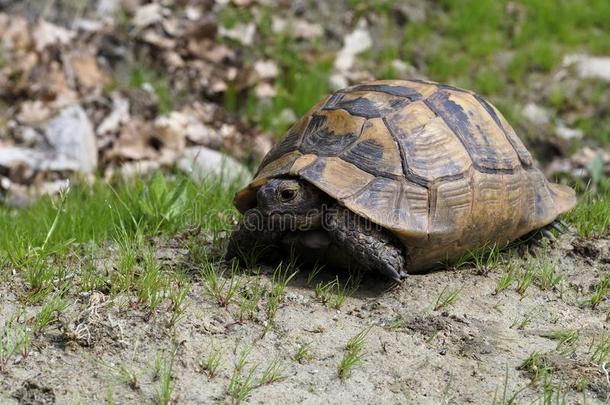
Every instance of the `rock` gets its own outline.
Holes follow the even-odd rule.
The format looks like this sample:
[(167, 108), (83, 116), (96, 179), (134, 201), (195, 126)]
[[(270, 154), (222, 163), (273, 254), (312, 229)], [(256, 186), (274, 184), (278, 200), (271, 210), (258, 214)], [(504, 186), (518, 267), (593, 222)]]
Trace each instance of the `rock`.
[(123, 97), (119, 92), (111, 92), (112, 106), (112, 110), (110, 114), (104, 118), (104, 119), (97, 128), (97, 134), (102, 135), (109, 133), (118, 131), (121, 125), (127, 123), (130, 118), (129, 108), (130, 110), (130, 104), (128, 99)]
[(249, 23), (247, 24), (239, 24), (234, 27), (230, 29), (223, 27), (219, 27), (219, 35), (235, 40), (245, 46), (251, 46), (254, 41), (254, 37), (256, 33), (256, 25), (253, 23)]
[(96, 8), (96, 12), (100, 15), (105, 16), (111, 16), (116, 14), (120, 10), (121, 6), (121, 0), (98, 0)]
[(584, 54), (573, 54), (565, 56), (562, 65), (565, 67), (574, 67), (578, 76), (583, 79), (598, 79), (606, 81), (610, 81), (610, 57), (592, 56)]
[(109, 77), (99, 69), (95, 55), (84, 51), (81, 50), (77, 51), (73, 51), (67, 58), (80, 85), (85, 89), (100, 89), (109, 83), (110, 81)]
[(318, 24), (312, 23), (302, 19), (298, 19), (291, 25), (292, 27), (291, 31), (294, 36), (299, 39), (313, 39), (322, 36), (323, 32), (322, 26)]
[(128, 162), (123, 163), (120, 167), (120, 172), (124, 178), (130, 178), (141, 177), (153, 173), (161, 168), (161, 164), (157, 161), (145, 160), (140, 160), (142, 161)]
[(78, 105), (73, 105), (62, 110), (59, 115), (47, 123), (45, 130), (45, 135), (47, 140), (54, 150), (58, 160), (64, 160), (73, 161), (76, 165), (78, 171), (88, 174), (92, 173), (96, 170), (97, 164), (97, 151), (95, 135), (92, 125), (83, 109)]
[(46, 104), (39, 100), (33, 101), (24, 101), (20, 107), (19, 112), (16, 118), (22, 124), (31, 125), (35, 124), (39, 124), (45, 121), (49, 118), (51, 114), (51, 110)]
[(259, 60), (254, 63), (254, 69), (259, 79), (264, 80), (268, 80), (276, 78), (279, 72), (278, 66), (274, 61), (270, 60)]
[(163, 20), (164, 10), (160, 4), (156, 3), (151, 3), (146, 5), (138, 7), (132, 21), (133, 25), (139, 28), (143, 28), (161, 21)]
[(223, 184), (227, 186), (237, 181), (241, 185), (245, 185), (252, 175), (250, 171), (242, 164), (233, 158), (220, 152), (204, 147), (200, 146), (188, 148), (184, 152), (183, 157), (178, 160), (177, 167), (190, 175), (196, 182), (202, 182), (211, 177), (215, 177), (220, 178)]
[(363, 52), (371, 47), (373, 42), (368, 30), (359, 23), (359, 27), (344, 38), (344, 45), (337, 55), (334, 65), (335, 69), (342, 71), (349, 71), (352, 67), (354, 62), (355, 56)]
[(335, 73), (330, 76), (328, 80), (329, 82), (329, 86), (330, 86), (332, 90), (339, 90), (344, 88), (348, 86), (349, 83), (347, 78), (342, 74), (338, 73)]
[(556, 129), (556, 134), (562, 138), (567, 140), (574, 139), (579, 139), (583, 137), (583, 131), (579, 129), (570, 128), (566, 126), (560, 121), (557, 126)]
[(550, 123), (550, 113), (544, 108), (536, 104), (532, 103), (528, 103), (523, 109), (522, 113), (524, 117), (534, 124), (539, 125), (546, 125)]
[(273, 85), (270, 84), (265, 82), (260, 82), (262, 83), (257, 84), (255, 88), (255, 93), (256, 97), (260, 99), (265, 98), (270, 98), (275, 97), (277, 93)]
[(43, 51), (46, 47), (53, 45), (65, 45), (71, 42), (76, 37), (76, 33), (59, 26), (55, 25), (44, 20), (40, 20), (33, 31), (32, 36), (36, 50), (39, 52)]

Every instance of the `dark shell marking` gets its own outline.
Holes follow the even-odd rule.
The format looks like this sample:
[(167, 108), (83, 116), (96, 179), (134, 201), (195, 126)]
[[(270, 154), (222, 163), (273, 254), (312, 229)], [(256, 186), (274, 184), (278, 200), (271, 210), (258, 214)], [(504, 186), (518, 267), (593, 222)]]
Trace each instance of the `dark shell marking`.
[[(378, 162), (383, 158), (384, 146), (371, 139), (357, 143), (363, 127), (358, 125), (356, 130), (343, 133), (335, 129), (334, 115), (321, 115), (322, 112), (334, 113), (342, 110), (351, 116), (366, 119), (382, 118), (402, 157), (403, 175), (413, 183), (429, 188), (433, 182), (458, 180), (464, 177), (471, 163), (475, 170), (485, 173), (513, 173), (520, 165), (526, 169), (532, 168), (532, 157), (511, 128), (499, 116), (494, 107), (481, 97), (468, 91), (451, 86), (413, 79), (412, 82), (436, 87), (437, 91), (425, 98), (415, 89), (405, 86), (382, 84), (360, 84), (337, 92), (329, 97), (318, 112), (304, 118), (309, 120), (304, 130), (299, 133), (298, 128), (289, 130), (287, 136), (265, 158), (261, 167), (293, 150), (298, 150), (304, 154), (311, 153), (321, 156), (337, 156), (376, 176), (397, 177), (377, 169)], [(450, 132), (434, 134), (426, 133), (426, 123), (417, 131), (406, 132), (401, 129), (404, 116), (394, 116), (396, 112), (413, 102), (422, 102), (438, 117), (443, 120)], [(476, 116), (464, 106), (451, 99), (451, 93), (461, 94), (461, 100), (467, 97), (482, 107), (490, 119), (485, 122), (485, 117)], [(431, 162), (426, 158), (426, 148), (440, 150), (443, 146), (449, 153), (438, 160), (438, 169), (430, 171)], [(455, 146), (447, 143), (452, 141), (448, 137), (457, 138), (470, 158), (470, 162), (465, 162), (462, 156), (455, 157)], [(490, 139), (489, 126), (492, 122), (496, 132), (503, 134), (503, 139)], [(379, 93), (388, 96), (385, 100), (374, 100), (366, 96), (365, 92)], [(506, 143), (506, 148), (499, 147), (502, 142)], [(294, 127), (303, 127), (302, 123)]]
[(575, 206), (575, 193), (568, 187), (549, 183), (541, 172), (534, 167), (532, 157), (503, 116), (485, 99), (469, 91), (425, 81), (385, 81), (356, 85), (335, 93), (319, 103), (290, 129), (285, 138), (265, 158), (254, 180), (236, 196), (236, 204), (242, 213), (255, 205), (256, 190), (271, 177), (298, 176), (314, 185), (354, 213), (392, 231), (409, 250), (410, 271), (420, 271), (441, 260), (458, 256), (468, 249), (484, 243), (504, 243), (551, 222), (557, 215)]

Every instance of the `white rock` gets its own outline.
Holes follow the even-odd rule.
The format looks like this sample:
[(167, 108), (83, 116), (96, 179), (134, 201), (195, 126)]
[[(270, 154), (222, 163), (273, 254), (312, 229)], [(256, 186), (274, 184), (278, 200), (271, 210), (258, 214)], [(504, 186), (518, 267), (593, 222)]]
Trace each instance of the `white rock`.
[(58, 116), (48, 122), (45, 129), (45, 135), (48, 141), (53, 148), (57, 156), (57, 161), (71, 161), (75, 163), (79, 171), (85, 173), (93, 173), (97, 166), (97, 151), (95, 135), (91, 124), (84, 110), (78, 105), (73, 105), (62, 110)]
[(236, 182), (241, 185), (245, 185), (253, 174), (242, 164), (233, 158), (222, 153), (202, 146), (186, 149), (182, 157), (177, 161), (177, 167), (190, 175), (195, 181), (200, 182), (210, 178), (219, 178), (225, 186), (227, 186)]
[(306, 39), (313, 39), (322, 36), (323, 32), (323, 27), (319, 24), (311, 23), (307, 21), (302, 19), (297, 19), (292, 25), (291, 33), (297, 38)]
[(121, 0), (98, 0), (97, 4), (96, 11), (99, 15), (108, 16), (113, 16), (116, 12), (120, 10), (121, 4)]
[(23, 166), (32, 172), (37, 171), (55, 171), (59, 172), (68, 171), (77, 171), (80, 167), (76, 161), (56, 156), (53, 151), (47, 151), (18, 147), (9, 147), (5, 148), (0, 148), (0, 166), (12, 171), (19, 166)]
[(272, 79), (276, 78), (279, 72), (278, 66), (274, 61), (270, 60), (262, 61), (264, 60), (259, 60), (254, 63), (254, 70), (260, 79), (266, 80), (268, 79)]
[(566, 55), (562, 64), (565, 67), (574, 66), (579, 77), (586, 79), (590, 78), (610, 81), (610, 57), (595, 56), (591, 56), (584, 54), (572, 54), (570, 55)]
[(255, 93), (257, 97), (257, 98), (261, 99), (262, 98), (268, 98), (275, 97), (276, 95), (276, 91), (274, 87), (270, 84), (266, 82), (262, 82), (258, 84), (257, 84), (255, 88)]
[(130, 105), (129, 100), (121, 95), (118, 91), (111, 94), (112, 104), (112, 110), (110, 114), (104, 118), (104, 119), (97, 128), (97, 134), (102, 135), (112, 132), (118, 131), (121, 125), (127, 122), (130, 118), (130, 112), (129, 114)]
[(32, 35), (36, 49), (36, 50), (40, 52), (50, 45), (60, 44), (64, 45), (69, 43), (76, 35), (76, 33), (59, 26), (55, 25), (44, 20), (40, 20), (34, 29)]
[(125, 178), (132, 178), (144, 176), (149, 174), (155, 171), (160, 169), (161, 165), (159, 162), (155, 161), (145, 160), (130, 162), (126, 162), (121, 165), (120, 170), (121, 175)]
[(563, 138), (568, 140), (571, 139), (578, 139), (582, 138), (584, 134), (582, 130), (567, 127), (563, 122), (559, 121), (558, 126), (557, 124), (556, 131), (557, 135)]
[(373, 44), (372, 39), (368, 31), (363, 27), (359, 27), (344, 38), (344, 45), (337, 55), (334, 65), (336, 70), (343, 71), (349, 71), (353, 65), (355, 56), (369, 49)]
[(286, 20), (282, 18), (275, 15), (273, 15), (272, 18), (272, 24), (271, 28), (273, 33), (278, 34), (285, 32), (287, 25), (288, 25)]
[(330, 76), (328, 80), (329, 82), (329, 86), (330, 86), (332, 90), (337, 90), (342, 89), (348, 86), (348, 79), (343, 75), (339, 73), (335, 73)]
[(253, 22), (248, 24), (239, 24), (232, 28), (228, 29), (224, 27), (219, 27), (219, 33), (220, 35), (237, 41), (246, 46), (249, 46), (253, 44), (255, 33), (256, 35), (256, 26)]
[(550, 121), (550, 113), (544, 108), (534, 103), (529, 103), (523, 108), (522, 112), (523, 116), (531, 122), (537, 125), (547, 125)]
[(156, 23), (162, 21), (163, 17), (163, 8), (160, 4), (156, 3), (152, 3), (145, 5), (138, 8), (131, 22), (137, 27), (142, 28)]

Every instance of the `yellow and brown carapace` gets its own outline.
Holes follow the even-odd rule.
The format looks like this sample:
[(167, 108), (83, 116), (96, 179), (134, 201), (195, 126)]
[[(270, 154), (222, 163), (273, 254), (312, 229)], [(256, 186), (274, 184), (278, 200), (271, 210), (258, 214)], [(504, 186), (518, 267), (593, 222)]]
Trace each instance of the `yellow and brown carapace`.
[(290, 176), (304, 179), (353, 212), (387, 229), (397, 236), (408, 250), (410, 258), (408, 272), (417, 272), (434, 266), (441, 261), (457, 257), (473, 247), (491, 243), (504, 244), (551, 222), (559, 215), (575, 206), (575, 192), (569, 187), (549, 182), (535, 164), (529, 152), (499, 111), (481, 96), (452, 86), (416, 80), (400, 81), (377, 81), (356, 85), (336, 92), (320, 102), (289, 129), (284, 139), (266, 155), (253, 181), (236, 195), (235, 204), (242, 213), (256, 204), (256, 190), (271, 179)]

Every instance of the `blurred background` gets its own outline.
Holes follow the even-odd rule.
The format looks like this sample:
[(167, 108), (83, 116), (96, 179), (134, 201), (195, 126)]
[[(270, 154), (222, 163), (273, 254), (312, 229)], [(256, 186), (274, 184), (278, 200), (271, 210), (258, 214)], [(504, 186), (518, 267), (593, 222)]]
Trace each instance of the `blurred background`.
[(182, 169), (199, 178), (224, 168), (232, 173), (248, 174), (291, 124), (325, 94), (356, 82), (374, 79), (422, 78), (468, 88), (485, 96), (501, 110), (537, 158), (547, 175), (596, 190), (604, 187), (610, 168), (610, 2), (606, 0), (566, 1), (544, 0), (379, 0), (375, 1), (193, 0), (0, 0), (0, 183), (3, 199), (12, 206), (27, 205), (40, 194), (56, 193), (73, 176), (110, 179), (116, 176), (130, 177), (162, 169)]

